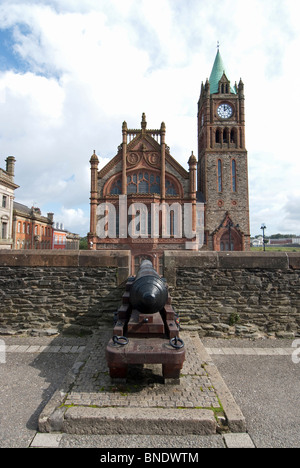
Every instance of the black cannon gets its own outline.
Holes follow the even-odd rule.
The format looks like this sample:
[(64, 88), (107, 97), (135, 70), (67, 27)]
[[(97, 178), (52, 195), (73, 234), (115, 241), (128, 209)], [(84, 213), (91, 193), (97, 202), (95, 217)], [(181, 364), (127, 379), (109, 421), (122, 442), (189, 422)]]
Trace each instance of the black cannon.
[(133, 309), (136, 309), (140, 312), (146, 314), (153, 314), (162, 310), (166, 304), (168, 299), (168, 292), (165, 280), (160, 277), (153, 267), (151, 262), (148, 260), (144, 260), (141, 265), (130, 289), (130, 295), (129, 300)]
[(180, 373), (185, 357), (185, 349), (183, 341), (179, 337), (179, 325), (173, 308), (165, 279), (161, 278), (154, 269), (150, 261), (144, 259), (135, 277), (128, 278), (125, 292), (115, 320), (113, 335), (107, 346), (106, 353), (107, 362), (111, 378), (126, 378), (128, 365), (143, 364), (162, 364), (162, 371), (165, 381), (179, 382)]

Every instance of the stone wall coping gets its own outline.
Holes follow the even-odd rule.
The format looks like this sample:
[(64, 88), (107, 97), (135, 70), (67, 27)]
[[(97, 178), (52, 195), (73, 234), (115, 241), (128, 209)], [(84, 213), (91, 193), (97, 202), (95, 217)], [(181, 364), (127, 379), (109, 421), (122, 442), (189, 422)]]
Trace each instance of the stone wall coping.
[(254, 269), (277, 270), (300, 269), (300, 252), (241, 252), (213, 252), (179, 251), (165, 251), (165, 269), (164, 273), (167, 280), (170, 285), (175, 285), (176, 279), (176, 269), (181, 268), (224, 269)]
[(117, 268), (118, 284), (123, 283), (130, 275), (130, 266), (131, 252), (127, 250), (84, 251), (84, 250), (69, 251), (59, 250), (26, 250), (22, 251), (16, 250), (0, 250), (0, 266), (15, 267), (67, 267), (65, 268), (78, 267), (89, 268), (106, 267)]

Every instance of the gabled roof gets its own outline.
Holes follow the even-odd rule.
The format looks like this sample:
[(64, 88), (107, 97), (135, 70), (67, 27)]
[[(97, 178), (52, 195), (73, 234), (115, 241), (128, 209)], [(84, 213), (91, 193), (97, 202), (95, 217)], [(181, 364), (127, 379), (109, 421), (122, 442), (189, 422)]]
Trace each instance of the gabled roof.
[[(214, 94), (219, 92), (219, 82), (225, 73), (226, 78), (229, 79), (226, 75), (225, 68), (219, 49), (218, 49), (211, 74), (209, 79), (210, 87), (210, 94)], [(235, 94), (236, 94), (235, 90), (231, 87), (231, 92)]]
[[(147, 152), (151, 151), (156, 152), (160, 155), (161, 147), (159, 143), (151, 136), (148, 134), (143, 134), (139, 133), (128, 143), (127, 148), (127, 154), (130, 154), (132, 152), (141, 152), (141, 146), (144, 145)], [(99, 178), (104, 178), (122, 159), (122, 150), (120, 149), (116, 156), (111, 159), (98, 173)], [(168, 150), (166, 152), (166, 163), (169, 163), (182, 177), (187, 179), (189, 178), (189, 174), (170, 154)]]

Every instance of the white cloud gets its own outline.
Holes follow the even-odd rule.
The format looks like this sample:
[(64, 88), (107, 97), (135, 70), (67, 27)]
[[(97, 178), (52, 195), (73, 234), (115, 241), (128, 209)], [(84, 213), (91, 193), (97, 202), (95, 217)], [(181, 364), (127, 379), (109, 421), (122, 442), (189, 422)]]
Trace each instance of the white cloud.
[[(88, 231), (89, 177), (89, 158), (95, 148), (103, 163), (115, 155), (121, 140), (121, 126), (124, 119), (130, 127), (138, 127), (142, 112), (146, 113), (149, 127), (157, 129), (164, 120), (167, 127), (167, 142), (174, 157), (185, 167), (192, 150), (197, 154), (197, 105), (201, 83), (210, 75), (218, 39), (229, 78), (233, 83), (242, 77), (245, 84), (247, 143), (249, 155), (249, 173), (252, 234), (259, 232), (260, 223), (264, 222), (277, 231), (283, 230), (289, 222), (287, 204), (293, 205), (299, 183), (300, 167), (295, 143), (297, 139), (299, 98), (295, 92), (296, 68), (300, 39), (300, 28), (298, 20), (298, 0), (226, 0), (222, 2), (201, 0), (92, 0), (23, 0), (11, 2), (3, 0), (0, 7), (0, 28), (5, 28), (13, 37), (15, 60), (19, 57), (19, 68), (0, 71), (0, 143), (2, 158), (13, 153), (17, 159), (16, 182), (22, 186), (16, 193), (17, 200), (35, 200), (38, 204), (66, 207), (58, 213), (67, 217), (74, 210), (82, 235)], [(300, 225), (293, 217), (294, 229), (300, 231)]]
[(65, 229), (71, 232), (77, 233), (81, 233), (77, 231), (85, 230), (89, 223), (89, 218), (80, 207), (76, 209), (72, 208), (68, 209), (63, 206), (60, 211), (60, 212), (55, 215), (55, 221), (63, 224)]
[(32, 113), (39, 116), (41, 124), (48, 125), (52, 125), (56, 126), (62, 116), (63, 103), (64, 99), (64, 92), (58, 82), (53, 79), (48, 79), (44, 77), (36, 75), (30, 72), (22, 74), (9, 71), (4, 73), (0, 74), (0, 90), (2, 98), (2, 103), (7, 103), (10, 99), (14, 99), (16, 102), (20, 103), (25, 101), (30, 102)]

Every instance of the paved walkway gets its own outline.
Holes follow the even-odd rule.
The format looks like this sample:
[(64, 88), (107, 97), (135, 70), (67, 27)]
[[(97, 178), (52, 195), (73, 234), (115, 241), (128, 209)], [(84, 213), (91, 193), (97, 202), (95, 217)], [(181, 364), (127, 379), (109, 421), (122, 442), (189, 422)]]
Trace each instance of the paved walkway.
[(95, 344), (92, 351), (88, 356), (88, 361), (80, 375), (75, 381), (71, 391), (67, 396), (64, 402), (65, 406), (74, 404), (79, 405), (105, 407), (110, 406), (114, 407), (171, 408), (177, 407), (186, 408), (211, 408), (220, 409), (220, 404), (215, 390), (199, 356), (195, 351), (198, 339), (196, 335), (182, 334), (186, 349), (186, 358), (181, 372), (180, 385), (164, 385), (161, 369), (161, 365), (146, 365), (142, 368), (137, 367), (133, 368), (125, 384), (112, 384), (107, 368), (105, 357), (105, 350), (112, 332), (107, 332), (101, 335), (101, 341)]
[(206, 347), (206, 350), (209, 355), (230, 355), (245, 356), (249, 355), (258, 356), (285, 356), (292, 355), (294, 349), (290, 347), (288, 348), (262, 348), (256, 347), (258, 348), (252, 347), (245, 348), (235, 347), (232, 348), (228, 347)]
[[(88, 374), (89, 365), (84, 365), (83, 358), (89, 354), (90, 339), (56, 337), (52, 338), (24, 337), (0, 337), (0, 374), (1, 379), (0, 396), (0, 447), (26, 447), (99, 447), (103, 448), (126, 447), (162, 448), (169, 447), (255, 447), (253, 441), (259, 446), (299, 446), (299, 425), (293, 402), (297, 400), (298, 377), (300, 367), (292, 362), (291, 355), (295, 350), (292, 346), (292, 341), (268, 340), (251, 341), (234, 339), (230, 340), (207, 339), (199, 340), (193, 334), (183, 337), (191, 352), (186, 361), (183, 374), (184, 382), (193, 381), (193, 377), (199, 379), (196, 386), (198, 393), (197, 399), (191, 399), (195, 392), (188, 393), (186, 389), (170, 388), (179, 403), (187, 410), (199, 404), (213, 404), (216, 411), (220, 407), (215, 398), (221, 396), (220, 402), (226, 404), (226, 385), (222, 387), (223, 378), (214, 386), (214, 371), (218, 371), (214, 365), (215, 361), (223, 375), (246, 416), (248, 433), (224, 433), (205, 436), (197, 435), (120, 435), (79, 435), (60, 432), (44, 434), (37, 432), (37, 419), (47, 401), (51, 403), (55, 395), (72, 406), (72, 398), (79, 397), (80, 405), (93, 400), (95, 405), (114, 402), (117, 410), (124, 404), (128, 404), (128, 397), (136, 397), (133, 391), (129, 396), (128, 388), (118, 393), (112, 390), (96, 355), (91, 355), (90, 364), (96, 367), (96, 372), (90, 373), (87, 383), (79, 378), (84, 376), (83, 370)], [(154, 395), (165, 409), (172, 408), (170, 395), (163, 401), (164, 392), (160, 392), (161, 383), (158, 370), (151, 369), (143, 375), (151, 389), (148, 394), (142, 384), (137, 393), (144, 399), (144, 407), (149, 411), (162, 410), (147, 398)], [(62, 388), (61, 382), (70, 368), (74, 386), (72, 390), (61, 394)], [(90, 397), (80, 394), (85, 385), (96, 392)], [(131, 410), (135, 411), (137, 400)], [(192, 349), (196, 345), (197, 353)], [(264, 399), (266, 406), (261, 406)], [(102, 381), (103, 388), (99, 386)]]
[(85, 346), (75, 345), (77, 346), (71, 345), (66, 346), (46, 345), (4, 345), (0, 346), (1, 351), (7, 353), (30, 353), (34, 354), (45, 353), (81, 353), (85, 348)]
[[(54, 345), (50, 344), (46, 345), (36, 345), (28, 344), (24, 345), (20, 344), (1, 344), (7, 340), (3, 339), (0, 342), (0, 352), (5, 353), (30, 353), (34, 354), (45, 353), (80, 353), (84, 351), (86, 347), (85, 345)], [(240, 356), (244, 355), (265, 356), (290, 356), (296, 350), (290, 346), (288, 347), (276, 347), (272, 348), (260, 347), (210, 347), (205, 348), (207, 353), (210, 355), (236, 355)], [(199, 368), (199, 362), (194, 362), (196, 357), (190, 355), (184, 364), (183, 374), (189, 374), (193, 370), (197, 368), (197, 372), (203, 375), (203, 368)], [(94, 362), (95, 368), (100, 372), (107, 372), (106, 364), (105, 368)], [(191, 340), (188, 336), (185, 340)], [(103, 348), (100, 343), (99, 348)], [(188, 346), (188, 354), (190, 349)], [(95, 362), (95, 356), (93, 359)], [(109, 334), (108, 332), (107, 339)]]
[(244, 418), (216, 369), (208, 363), (209, 357), (202, 345), (197, 333), (180, 333), (186, 348), (186, 358), (181, 373), (180, 384), (165, 385), (162, 378), (161, 365), (145, 365), (139, 368), (135, 366), (129, 375), (126, 383), (112, 383), (109, 376), (105, 356), (106, 347), (111, 336), (111, 330), (102, 330), (91, 339), (89, 344), (76, 363), (77, 368), (67, 379), (43, 411), (39, 420), (39, 428), (41, 432), (61, 431), (69, 433), (94, 434), (120, 433), (125, 430), (132, 434), (159, 434), (176, 433), (181, 435), (189, 433), (210, 434), (216, 433), (217, 427), (227, 421), (231, 430), (244, 431), (245, 427)]

